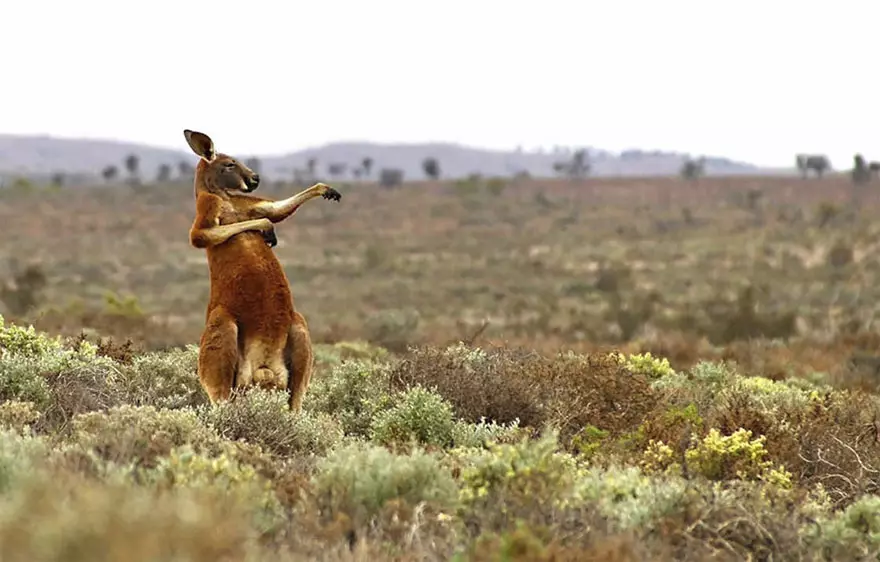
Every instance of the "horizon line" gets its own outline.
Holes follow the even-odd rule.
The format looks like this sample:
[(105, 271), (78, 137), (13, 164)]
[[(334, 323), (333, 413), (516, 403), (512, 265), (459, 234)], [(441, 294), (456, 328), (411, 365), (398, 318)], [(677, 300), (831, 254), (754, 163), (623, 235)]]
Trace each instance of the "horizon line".
[[(619, 156), (626, 152), (657, 153), (665, 155), (676, 155), (712, 159), (723, 159), (732, 163), (760, 168), (775, 168), (775, 166), (764, 166), (726, 156), (714, 154), (697, 153), (681, 150), (657, 148), (645, 148), (634, 146), (619, 151), (598, 147), (594, 145), (554, 145), (550, 147), (541, 146), (529, 148), (521, 145), (508, 148), (498, 148), (455, 141), (436, 140), (426, 141), (375, 141), (364, 139), (350, 138), (322, 142), (280, 152), (255, 153), (251, 152), (240, 152), (245, 156), (260, 156), (266, 158), (281, 158), (304, 152), (321, 149), (336, 145), (355, 144), (373, 145), (380, 147), (415, 147), (429, 145), (447, 146), (486, 152), (540, 155), (569, 154), (579, 149), (585, 149), (589, 152), (599, 152)], [(157, 150), (165, 150), (187, 154), (186, 149), (129, 139), (124, 139), (108, 136), (71, 136), (54, 133), (8, 133), (0, 131), (0, 137), (38, 138), (72, 142), (103, 142), (127, 145), (134, 145)]]

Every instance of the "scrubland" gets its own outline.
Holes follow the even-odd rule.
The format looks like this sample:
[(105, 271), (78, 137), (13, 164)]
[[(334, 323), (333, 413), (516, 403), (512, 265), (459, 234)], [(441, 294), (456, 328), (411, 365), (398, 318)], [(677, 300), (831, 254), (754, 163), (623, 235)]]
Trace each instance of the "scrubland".
[[(3, 560), (607, 560), (868, 560), (880, 554), (880, 435), (876, 309), (880, 226), (872, 218), (880, 200), (872, 185), (856, 191), (844, 177), (818, 181), (787, 178), (597, 179), (581, 183), (474, 181), (413, 185), (391, 190), (359, 185), (341, 186), (341, 204), (310, 203), (278, 228), (279, 254), (316, 342), (316, 371), (300, 417), (285, 411), (285, 397), (254, 390), (218, 407), (209, 405), (194, 372), (208, 286), (204, 255), (186, 243), (193, 207), (190, 186), (3, 193), (0, 199), (4, 277), (0, 338), (0, 550)], [(263, 192), (278, 198), (295, 188), (278, 185)]]

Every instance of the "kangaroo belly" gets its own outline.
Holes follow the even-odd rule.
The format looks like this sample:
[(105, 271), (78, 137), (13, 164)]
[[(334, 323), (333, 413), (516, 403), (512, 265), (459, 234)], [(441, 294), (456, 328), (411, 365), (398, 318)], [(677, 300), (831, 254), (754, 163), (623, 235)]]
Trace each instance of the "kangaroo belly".
[(210, 307), (222, 306), (235, 318), (241, 337), (273, 340), (286, 334), (293, 319), (293, 302), (287, 278), (275, 255), (258, 234), (251, 236), (246, 233), (239, 235), (242, 240), (233, 240), (215, 249), (209, 256), (209, 265), (211, 272), (211, 290)]
[(238, 329), (239, 359), (235, 385), (240, 388), (253, 387), (281, 390), (286, 389), (289, 374), (285, 359), (285, 351), (289, 332), (294, 316), (293, 301), (286, 276), (274, 253), (257, 233), (244, 233), (209, 252), (209, 264), (211, 272), (211, 292), (210, 307), (223, 306), (235, 320)]

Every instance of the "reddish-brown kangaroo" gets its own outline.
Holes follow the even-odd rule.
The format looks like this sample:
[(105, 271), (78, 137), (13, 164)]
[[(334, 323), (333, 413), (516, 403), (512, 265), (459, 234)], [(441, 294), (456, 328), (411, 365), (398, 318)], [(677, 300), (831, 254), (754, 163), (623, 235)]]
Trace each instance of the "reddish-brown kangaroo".
[(310, 379), (313, 363), (312, 345), (306, 320), (295, 308), (287, 278), (272, 248), (277, 242), (273, 225), (290, 216), (306, 201), (318, 197), (339, 201), (342, 195), (321, 182), (289, 198), (275, 201), (250, 195), (260, 184), (259, 175), (232, 156), (216, 152), (211, 138), (202, 133), (186, 129), (184, 135), (191, 149), (200, 157), (194, 179), (196, 215), (189, 234), (191, 246), (206, 250), (210, 274), (210, 293), (205, 326), (200, 342), (198, 373), (201, 383), (212, 403), (229, 399), (233, 390), (256, 386), (287, 391), (289, 408), (299, 414)]

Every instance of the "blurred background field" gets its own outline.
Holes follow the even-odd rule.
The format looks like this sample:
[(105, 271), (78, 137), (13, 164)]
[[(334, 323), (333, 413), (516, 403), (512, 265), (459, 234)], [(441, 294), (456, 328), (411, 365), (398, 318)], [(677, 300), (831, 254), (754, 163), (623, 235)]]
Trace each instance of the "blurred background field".
[[(307, 316), (316, 342), (359, 339), (402, 352), (409, 344), (444, 344), (474, 339), (491, 344), (520, 345), (541, 350), (614, 348), (660, 352), (684, 368), (700, 357), (715, 357), (763, 339), (805, 343), (805, 353), (786, 361), (819, 362), (822, 369), (841, 369), (853, 351), (874, 352), (880, 229), (873, 218), (880, 196), (872, 185), (854, 185), (845, 174), (818, 179), (793, 177), (609, 178), (564, 179), (482, 178), (412, 182), (389, 188), (370, 182), (336, 182), (345, 199), (339, 206), (312, 201), (279, 227), (277, 254), (289, 277), (296, 305)], [(198, 342), (209, 289), (205, 254), (187, 243), (194, 205), (191, 186), (184, 180), (162, 185), (11, 188), (0, 194), (0, 220), (9, 234), (2, 239), (2, 311), (7, 318), (71, 336), (83, 330), (132, 340), (139, 349), (161, 349)], [(305, 187), (274, 181), (258, 190), (260, 195), (280, 199)]]

